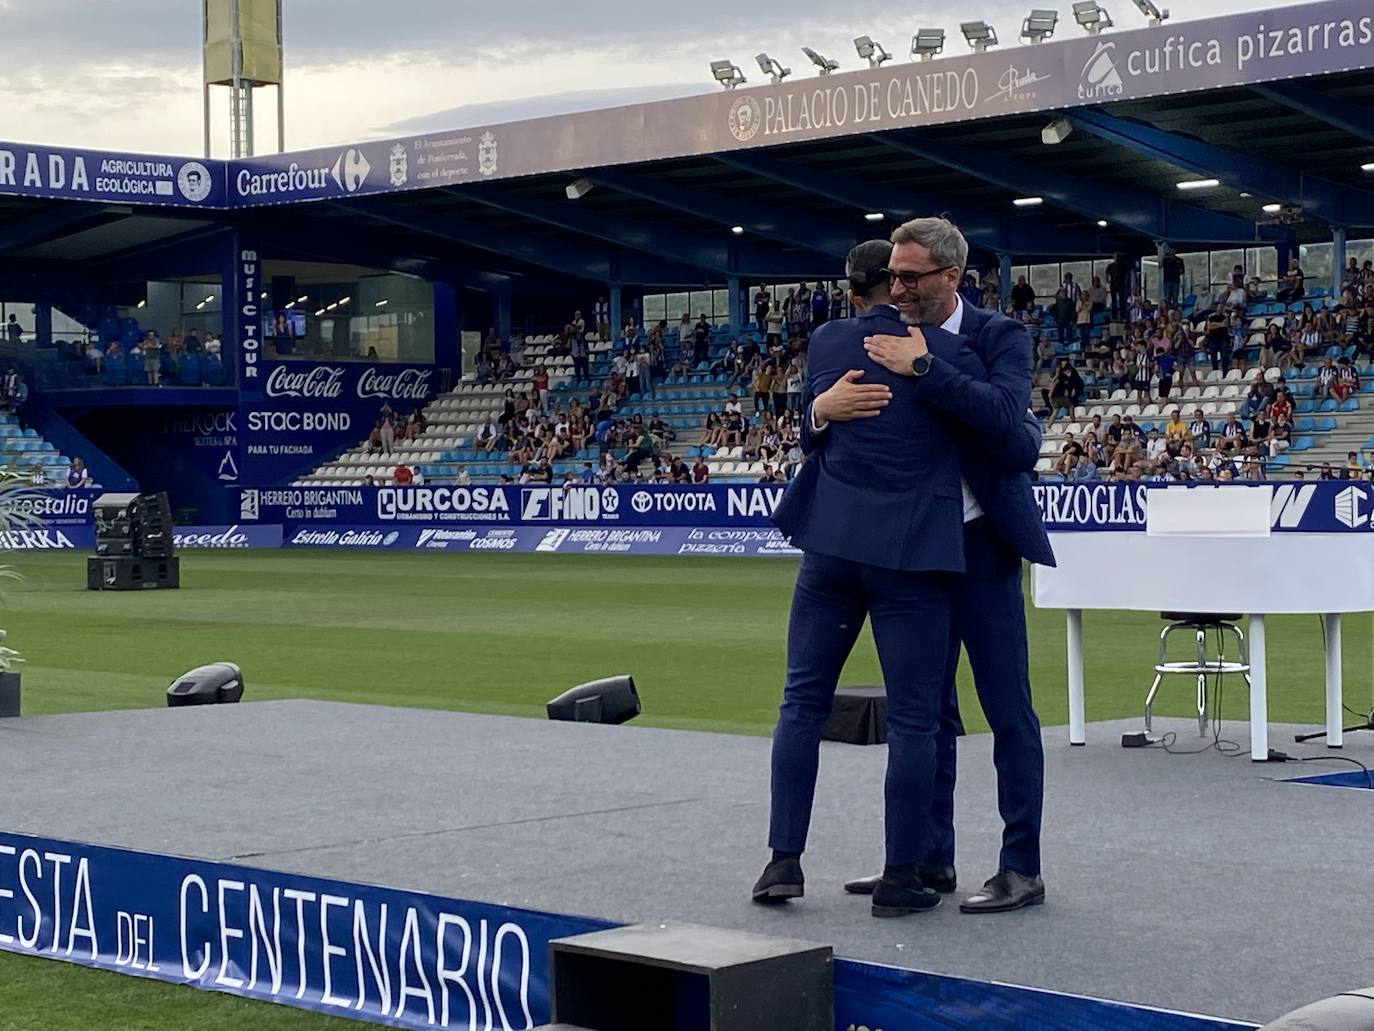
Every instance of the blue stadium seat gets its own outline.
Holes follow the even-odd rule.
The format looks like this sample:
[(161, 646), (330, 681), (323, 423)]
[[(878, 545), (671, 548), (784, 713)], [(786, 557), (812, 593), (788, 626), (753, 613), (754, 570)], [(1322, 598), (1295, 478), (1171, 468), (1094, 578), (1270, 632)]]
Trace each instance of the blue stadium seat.
[(1338, 405), (1334, 399), (1329, 398), (1320, 402), (1317, 408), (1317, 412), (1326, 413), (1337, 411)]
[(1311, 418), (1300, 418), (1295, 420), (1294, 425), (1295, 431), (1301, 433), (1309, 433), (1315, 431), (1316, 421)]
[(201, 382), (201, 364), (199, 358), (193, 354), (185, 354), (181, 359), (179, 373), (179, 380), (182, 385), (199, 386)]
[(129, 382), (133, 384), (147, 383), (144, 362), (141, 356), (136, 356), (131, 353), (126, 356), (126, 366), (128, 370)]
[(1337, 410), (1344, 413), (1359, 411), (1360, 407), (1358, 399), (1351, 397), (1340, 403)]
[(1315, 402), (1308, 400), (1298, 400), (1295, 405), (1295, 413), (1300, 414), (1310, 414), (1316, 410)]
[(1310, 450), (1314, 445), (1313, 438), (1309, 436), (1300, 436), (1291, 445), (1290, 450), (1296, 452)]
[(111, 360), (104, 363), (104, 379), (107, 384), (115, 386), (129, 385), (128, 367), (126, 362), (121, 360)]
[(220, 356), (216, 355), (206, 355), (202, 362), (202, 378), (207, 385), (214, 386), (223, 386), (226, 381), (226, 372), (224, 364)]
[(1337, 421), (1333, 418), (1327, 417), (1316, 420), (1316, 430), (1320, 433), (1334, 432), (1337, 428)]

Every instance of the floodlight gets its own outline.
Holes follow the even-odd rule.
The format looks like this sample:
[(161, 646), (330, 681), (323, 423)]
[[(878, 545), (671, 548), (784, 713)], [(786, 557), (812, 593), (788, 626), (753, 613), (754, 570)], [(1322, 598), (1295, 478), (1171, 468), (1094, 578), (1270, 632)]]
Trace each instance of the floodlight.
[(590, 193), (595, 188), (595, 184), (589, 179), (583, 177), (574, 181), (565, 187), (565, 196), (570, 200), (578, 200)]
[(876, 68), (886, 61), (891, 60), (892, 56), (879, 44), (874, 41), (869, 36), (865, 35), (853, 39), (859, 57), (868, 61), (870, 68)]
[(999, 44), (995, 28), (983, 21), (961, 23), (960, 27), (961, 31), (971, 48), (977, 53), (985, 52), (989, 47)]
[(819, 74), (823, 76), (828, 75), (840, 68), (838, 62), (827, 58), (808, 47), (802, 47), (803, 51), (810, 60), (815, 65), (820, 69)]
[(1374, 172), (1374, 162), (1369, 162), (1361, 165), (1361, 171), (1368, 172)]
[(756, 54), (756, 60), (762, 72), (769, 77), (772, 84), (777, 85), (785, 78), (792, 73), (792, 69), (783, 67), (777, 60), (770, 57), (765, 53)]
[(1042, 131), (1042, 143), (1046, 145), (1055, 145), (1061, 143), (1071, 135), (1073, 127), (1069, 119), (1061, 117), (1050, 122)]
[(1278, 203), (1269, 203), (1262, 206), (1262, 211), (1267, 214), (1279, 213), (1282, 209), (1282, 205)]
[(1100, 219), (1096, 223), (1099, 228), (1104, 228), (1104, 229), (1108, 227), (1108, 221)]
[(1151, 0), (1134, 0), (1137, 7), (1148, 19), (1151, 27), (1157, 27), (1170, 17), (1168, 9), (1161, 9)]
[(1029, 207), (1042, 205), (1044, 202), (1042, 197), (1036, 196), (1024, 197), (1014, 198), (1012, 202), (1015, 207)]
[(1073, 4), (1074, 17), (1078, 24), (1082, 27), (1091, 35), (1099, 34), (1103, 29), (1113, 27), (1113, 23), (1106, 10), (1099, 5), (1096, 0), (1080, 0)]
[(1183, 191), (1187, 191), (1214, 188), (1220, 185), (1220, 180), (1213, 178), (1206, 178), (1202, 179), (1188, 180), (1176, 182), (1176, 188)]
[(710, 66), (714, 79), (726, 89), (733, 89), (747, 81), (740, 69), (729, 60), (711, 61)]
[(1058, 14), (1057, 10), (1041, 9), (1033, 9), (1023, 23), (1021, 38), (1033, 44), (1038, 44), (1053, 36), (1057, 25)]
[(945, 31), (940, 28), (919, 29), (912, 39), (911, 55), (922, 60), (930, 60), (936, 55), (942, 52), (945, 40)]

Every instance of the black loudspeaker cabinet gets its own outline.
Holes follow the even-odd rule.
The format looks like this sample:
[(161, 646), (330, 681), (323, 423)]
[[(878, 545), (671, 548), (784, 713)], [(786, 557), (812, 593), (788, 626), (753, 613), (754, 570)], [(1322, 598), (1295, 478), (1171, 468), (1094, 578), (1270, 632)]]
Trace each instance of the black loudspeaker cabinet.
[(552, 720), (609, 724), (624, 724), (641, 713), (640, 701), (632, 676), (622, 675), (583, 684), (573, 688), (547, 703), (548, 718)]
[(198, 667), (180, 676), (167, 690), (168, 707), (234, 703), (240, 702), (244, 692), (244, 685), (241, 670), (234, 663), (220, 662)]
[(92, 590), (105, 590), (124, 591), (154, 589), (179, 589), (179, 559), (175, 557), (161, 559), (129, 556), (101, 557), (88, 557), (87, 572), (87, 589)]

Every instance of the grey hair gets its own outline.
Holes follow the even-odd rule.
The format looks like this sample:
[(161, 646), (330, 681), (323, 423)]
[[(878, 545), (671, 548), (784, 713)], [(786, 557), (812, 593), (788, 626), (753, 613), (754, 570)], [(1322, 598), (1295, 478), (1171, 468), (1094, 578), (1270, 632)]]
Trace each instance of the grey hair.
[(937, 216), (910, 220), (897, 227), (890, 236), (893, 244), (915, 243), (925, 247), (930, 253), (932, 260), (937, 267), (954, 266), (962, 272), (966, 267), (969, 247), (966, 240), (956, 225), (946, 218)]

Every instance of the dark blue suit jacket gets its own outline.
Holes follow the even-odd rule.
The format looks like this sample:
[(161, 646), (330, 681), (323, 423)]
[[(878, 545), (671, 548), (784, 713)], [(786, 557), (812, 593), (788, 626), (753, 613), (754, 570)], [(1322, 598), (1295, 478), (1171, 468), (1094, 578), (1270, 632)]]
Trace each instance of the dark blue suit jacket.
[[(916, 379), (891, 373), (871, 360), (862, 346), (865, 335), (906, 332), (894, 309), (886, 306), (854, 319), (826, 323), (813, 334), (808, 350), (807, 399), (827, 389), (851, 369), (864, 370), (863, 383), (884, 383), (892, 389), (892, 402), (878, 417), (837, 424), (827, 430), (826, 447), (812, 454), (797, 473), (773, 515), (773, 521), (799, 549), (893, 570), (963, 572), (962, 498), (957, 440), (954, 423), (934, 406), (919, 399)], [(934, 329), (927, 334), (929, 347), (953, 363), (967, 361), (962, 340)]]
[[(1037, 564), (1052, 566), (1056, 563), (1027, 475), (1037, 460), (1042, 431), (1037, 419), (1027, 414), (1031, 384), (1032, 356), (1029, 334), (1021, 323), (997, 313), (976, 308), (966, 302), (959, 335), (953, 339), (965, 345), (952, 359), (933, 345), (930, 373), (917, 381), (917, 397), (957, 420), (961, 473), (995, 532), (1021, 557)], [(819, 443), (811, 439), (809, 404), (802, 421), (802, 445), (808, 453)]]

